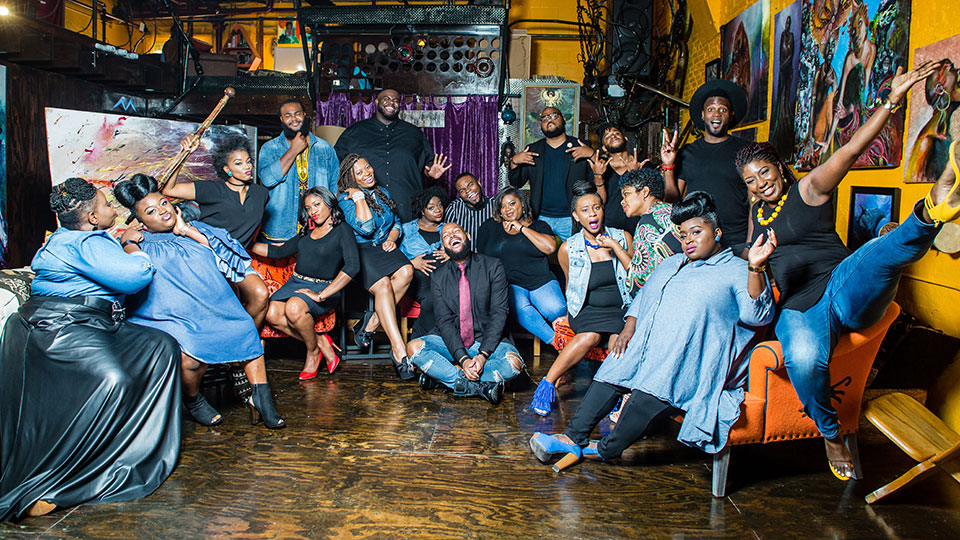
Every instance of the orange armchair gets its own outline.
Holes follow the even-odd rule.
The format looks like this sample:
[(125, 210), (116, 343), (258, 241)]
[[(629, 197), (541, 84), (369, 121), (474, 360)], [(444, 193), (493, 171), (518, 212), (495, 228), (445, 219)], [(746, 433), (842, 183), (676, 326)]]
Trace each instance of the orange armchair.
[[(292, 276), (296, 260), (296, 256), (280, 259), (263, 258), (253, 254), (251, 266), (261, 275), (271, 295), (275, 292)], [(315, 325), (315, 332), (319, 334), (328, 332), (334, 327), (336, 320), (335, 310), (331, 310), (318, 318)], [(265, 322), (259, 336), (263, 338), (269, 338), (288, 337), (284, 334), (273, 328)]]
[[(801, 403), (787, 375), (780, 343), (776, 341), (765, 341), (756, 346), (750, 354), (749, 377), (740, 417), (733, 427), (727, 445), (713, 458), (713, 496), (725, 497), (730, 448), (737, 445), (821, 437), (815, 423), (803, 412)], [(861, 473), (856, 438), (862, 399), (867, 378), (883, 338), (899, 314), (901, 308), (895, 303), (891, 303), (882, 319), (875, 325), (863, 331), (840, 335), (830, 362), (832, 392), (844, 440), (850, 450), (855, 467), (854, 478), (861, 479)]]

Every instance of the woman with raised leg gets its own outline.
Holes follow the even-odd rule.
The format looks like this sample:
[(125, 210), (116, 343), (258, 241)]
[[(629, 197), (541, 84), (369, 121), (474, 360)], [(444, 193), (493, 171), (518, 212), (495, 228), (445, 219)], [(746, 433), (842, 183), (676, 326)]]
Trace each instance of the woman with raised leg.
[(401, 234), (401, 226), (394, 212), (396, 205), (386, 189), (377, 185), (374, 169), (367, 160), (356, 154), (349, 154), (342, 160), (338, 179), (339, 203), (343, 210), (346, 223), (353, 229), (358, 246), (361, 266), (360, 271), (361, 284), (374, 296), (374, 312), (367, 312), (362, 319), (354, 328), (355, 342), (363, 348), (369, 345), (378, 326), (382, 325), (391, 345), (394, 368), (398, 377), (405, 381), (417, 376), (406, 354), (406, 346), (400, 332), (396, 314), (397, 304), (409, 287), (413, 278), (413, 267), (408, 259), (397, 247)]
[(632, 236), (622, 230), (604, 225), (604, 204), (595, 185), (589, 182), (579, 182), (572, 187), (571, 210), (573, 218), (581, 225), (581, 230), (569, 238), (559, 247), (559, 261), (567, 279), (566, 296), (570, 327), (576, 333), (562, 350), (538, 386), (530, 406), (535, 413), (544, 416), (549, 414), (556, 399), (556, 381), (580, 361), (590, 349), (605, 339), (608, 349), (612, 347), (624, 325), (623, 318), (630, 300), (628, 274), (632, 253)]
[(145, 228), (139, 247), (153, 259), (156, 270), (152, 283), (128, 300), (131, 321), (167, 332), (176, 338), (181, 348), (184, 403), (191, 415), (201, 424), (210, 426), (222, 423), (222, 417), (200, 394), (200, 381), (209, 364), (238, 363), (242, 365), (253, 390), (248, 402), (254, 422), (261, 415), (267, 428), (282, 428), (286, 424), (275, 410), (267, 380), (263, 352), (256, 326), (233, 292), (227, 280), (236, 283), (244, 279), (244, 273), (249, 264), (249, 254), (225, 230), (197, 222), (186, 224), (167, 199), (158, 191), (155, 178), (136, 173), (131, 179), (118, 183), (114, 190), (115, 197)]
[(298, 235), (279, 246), (255, 242), (250, 251), (262, 257), (281, 258), (298, 255), (294, 272), (284, 285), (271, 296), (267, 316), (268, 323), (274, 328), (303, 342), (307, 348), (304, 367), (299, 376), (300, 381), (317, 377), (321, 356), (325, 360), (328, 373), (333, 374), (341, 360), (334, 350), (336, 346), (328, 334), (316, 335), (314, 317), (319, 317), (335, 308), (342, 290), (360, 271), (359, 255), (352, 230), (344, 222), (335, 195), (326, 188), (314, 187), (304, 193), (300, 211), (300, 220), (304, 225)]
[(929, 251), (941, 223), (956, 219), (960, 209), (955, 168), (955, 148), (950, 148), (950, 162), (924, 201), (917, 203), (903, 223), (886, 235), (871, 240), (851, 254), (836, 234), (833, 197), (844, 176), (884, 127), (891, 115), (902, 103), (911, 87), (937, 71), (939, 63), (927, 62), (906, 73), (898, 69), (885, 102), (855, 134), (825, 162), (798, 181), (770, 144), (753, 144), (741, 149), (736, 166), (757, 203), (752, 207), (749, 238), (758, 240), (774, 233), (780, 244), (770, 259), (770, 269), (780, 291), (779, 312), (775, 325), (776, 335), (782, 345), (786, 370), (807, 413), (824, 436), (829, 469), (844, 482), (854, 476), (854, 467), (849, 449), (843, 444), (837, 414), (831, 402), (829, 363), (835, 342), (841, 333), (862, 330), (877, 323), (894, 297), (902, 270)]

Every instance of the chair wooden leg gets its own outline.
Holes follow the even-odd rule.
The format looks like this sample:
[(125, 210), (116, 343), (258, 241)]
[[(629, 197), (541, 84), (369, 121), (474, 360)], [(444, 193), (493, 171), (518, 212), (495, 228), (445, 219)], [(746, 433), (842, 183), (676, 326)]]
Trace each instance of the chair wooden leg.
[(714, 497), (724, 497), (726, 492), (726, 485), (730, 454), (730, 446), (725, 446), (721, 451), (715, 454), (713, 458), (712, 479), (712, 492)]
[(853, 480), (860, 480), (863, 478), (859, 453), (856, 433), (850, 433), (843, 436), (844, 442), (851, 456), (851, 458), (854, 468)]
[(533, 351), (534, 359), (538, 362), (540, 357), (541, 351), (541, 341), (535, 335), (533, 341)]
[(930, 459), (918, 464), (896, 479), (871, 493), (865, 497), (866, 502), (870, 504), (897, 491), (902, 488), (921, 478), (937, 468), (936, 464), (932, 463)]
[(401, 317), (400, 322), (400, 328), (401, 336), (405, 345), (408, 341), (409, 331), (409, 317)]

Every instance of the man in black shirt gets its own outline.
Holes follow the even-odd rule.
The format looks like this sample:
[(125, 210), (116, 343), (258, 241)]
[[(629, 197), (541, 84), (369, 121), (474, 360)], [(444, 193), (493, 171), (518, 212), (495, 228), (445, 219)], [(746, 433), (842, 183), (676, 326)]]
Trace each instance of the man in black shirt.
[(413, 194), (423, 189), (423, 174), (438, 180), (450, 167), (448, 160), (443, 154), (435, 155), (429, 142), (419, 128), (399, 118), (401, 98), (397, 90), (383, 89), (376, 97), (377, 108), (375, 116), (354, 123), (341, 134), (334, 148), (341, 162), (348, 154), (358, 153), (372, 165), (378, 184), (386, 188), (391, 198), (396, 204), (396, 212), (404, 224), (417, 217), (411, 215), (410, 201)]
[(464, 230), (472, 241), (474, 250), (476, 252), (476, 241), (478, 232), (481, 225), (492, 216), (492, 204), (489, 198), (484, 195), (479, 182), (472, 173), (462, 173), (456, 180), (455, 187), (459, 196), (447, 206), (445, 213), (445, 221), (459, 224)]
[(579, 139), (566, 135), (564, 117), (556, 107), (546, 107), (540, 115), (540, 125), (545, 138), (528, 145), (523, 151), (516, 154), (510, 159), (509, 183), (518, 188), (530, 182), (530, 200), (534, 217), (546, 222), (558, 237), (565, 241), (572, 233), (572, 221), (570, 209), (570, 199), (573, 185), (579, 181), (592, 179), (592, 172), (586, 159), (593, 155), (593, 149), (583, 144)]
[(423, 389), (435, 388), (438, 382), (451, 389), (458, 396), (480, 396), (497, 405), (502, 398), (504, 383), (516, 377), (523, 368), (523, 361), (504, 327), (509, 309), (507, 281), (503, 267), (498, 259), (472, 253), (469, 239), (461, 227), (455, 223), (446, 223), (441, 232), (443, 246), (450, 259), (433, 273), (432, 280), (436, 325), (432, 333), (409, 342), (407, 349), (409, 358), (422, 372), (420, 384)]
[(704, 133), (703, 138), (684, 146), (677, 157), (676, 147), (677, 133), (671, 138), (665, 130), (661, 156), (666, 189), (665, 201), (672, 202), (680, 200), (685, 192), (702, 191), (710, 193), (714, 200), (723, 231), (721, 243), (724, 247), (742, 246), (746, 241), (749, 208), (746, 187), (735, 167), (736, 154), (749, 143), (728, 133), (747, 113), (747, 96), (743, 89), (731, 82), (717, 79), (706, 83), (698, 88), (690, 102), (691, 121)]

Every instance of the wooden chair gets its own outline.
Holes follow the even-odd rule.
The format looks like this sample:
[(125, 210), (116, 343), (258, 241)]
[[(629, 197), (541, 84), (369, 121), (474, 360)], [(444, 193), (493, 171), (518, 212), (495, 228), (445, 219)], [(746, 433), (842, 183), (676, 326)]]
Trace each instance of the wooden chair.
[(896, 479), (871, 493), (865, 497), (867, 503), (872, 503), (903, 488), (939, 468), (960, 482), (960, 435), (949, 427), (944, 422), (916, 400), (902, 393), (898, 392), (884, 395), (869, 402), (864, 410), (866, 418), (894, 443), (919, 463)]
[[(814, 422), (806, 415), (786, 372), (781, 346), (778, 341), (767, 341), (759, 344), (751, 351), (748, 381), (739, 419), (732, 428), (726, 446), (713, 457), (713, 496), (724, 497), (731, 446), (821, 437)], [(891, 303), (880, 322), (864, 331), (841, 335), (834, 349), (830, 365), (832, 394), (843, 436), (854, 463), (854, 479), (862, 478), (856, 439), (862, 399), (867, 378), (883, 338), (901, 311), (897, 303)]]
[(411, 329), (410, 320), (419, 318), (421, 308), (420, 304), (408, 295), (404, 295), (398, 304), (398, 308), (400, 316), (400, 329), (404, 342), (407, 343), (409, 339)]

